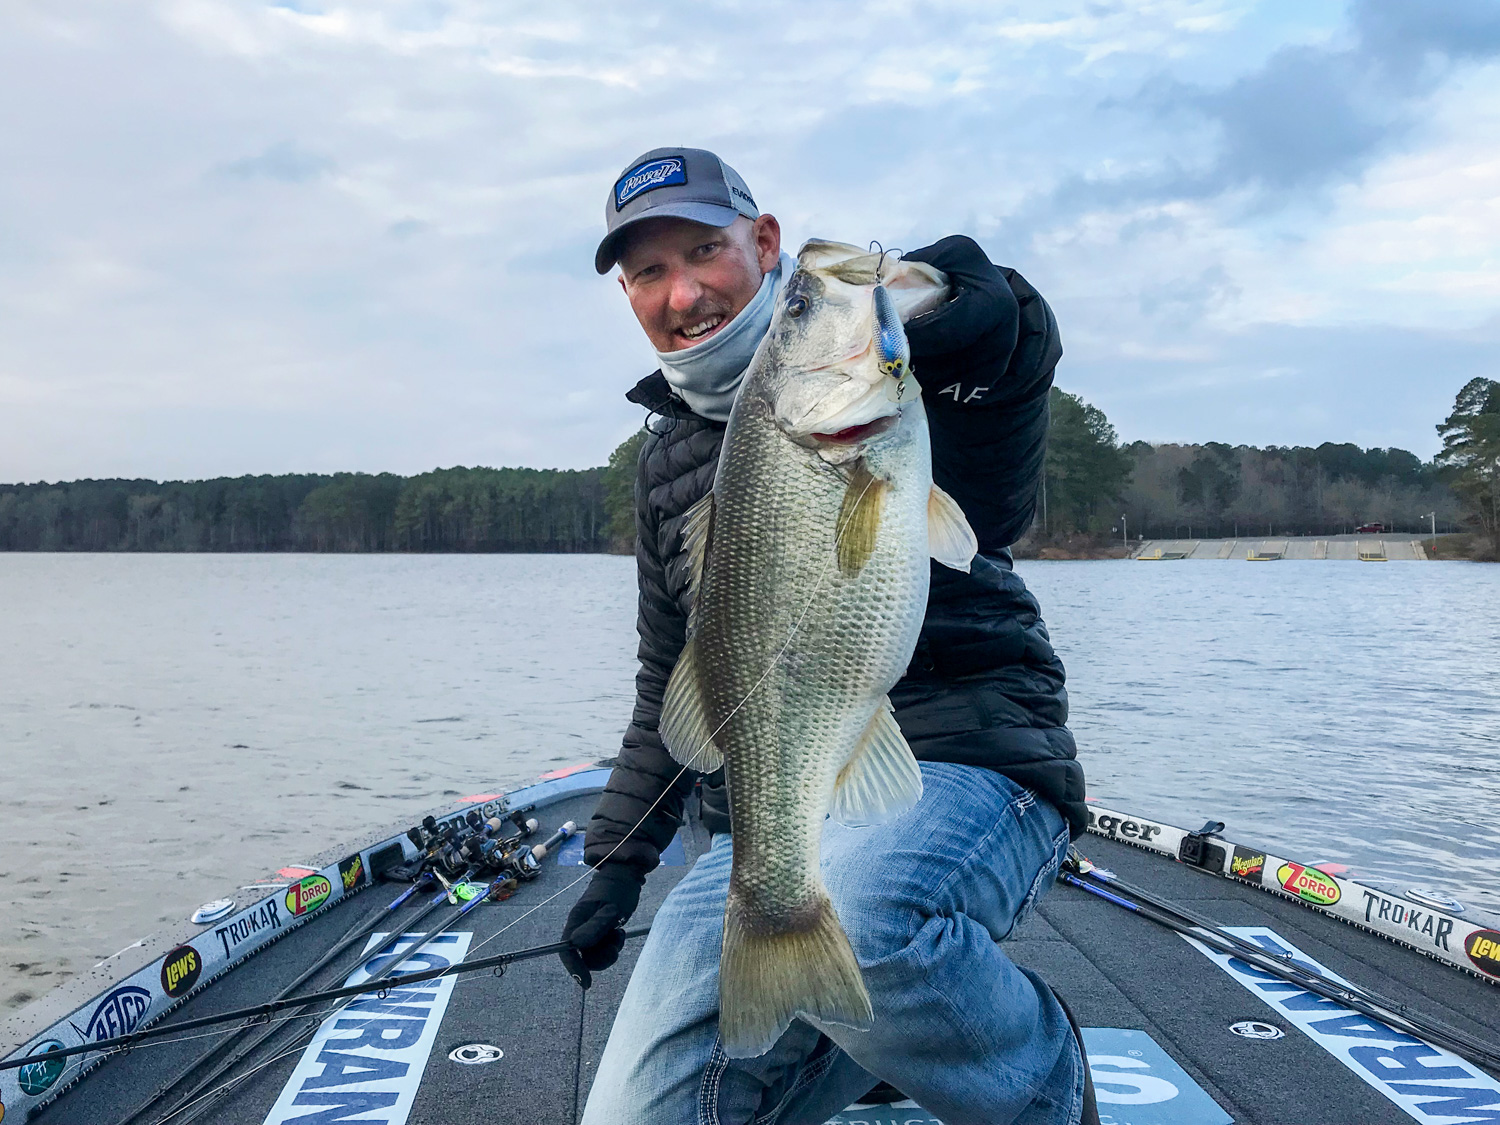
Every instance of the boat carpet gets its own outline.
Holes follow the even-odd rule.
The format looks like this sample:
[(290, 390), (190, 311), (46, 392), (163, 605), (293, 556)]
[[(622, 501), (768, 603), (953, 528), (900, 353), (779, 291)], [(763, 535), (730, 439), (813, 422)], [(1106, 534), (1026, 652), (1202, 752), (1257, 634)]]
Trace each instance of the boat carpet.
[[(1059, 884), (1006, 945), (1015, 961), (1039, 972), (1064, 995), (1085, 1027), (1144, 1030), (1234, 1121), (1249, 1125), (1376, 1125), (1414, 1120), (1180, 936), (1085, 892)], [(501, 977), (482, 972), (459, 978), (438, 1027), (406, 1120), (414, 1125), (500, 1124), (570, 1125), (577, 1117), (641, 942), (637, 940), (585, 995), (551, 956), (511, 966)], [(1088, 855), (1130, 881), (1230, 926), (1265, 926), (1331, 970), (1482, 1037), (1500, 1043), (1500, 990), (1378, 937), (1262, 891), (1217, 878), (1130, 846), (1090, 836), (1081, 842)], [(322, 954), (355, 921), (396, 898), (400, 885), (378, 885), (292, 932), (188, 1001), (171, 1019), (187, 1018), (264, 1001)], [(141, 1047), (102, 1064), (34, 1118), (49, 1125), (114, 1125), (221, 1036)], [(554, 941), (580, 888), (568, 885), (587, 869), (547, 860), (542, 875), (507, 901), (479, 906), (451, 930), (473, 931), (471, 948), (508, 926), (480, 955)], [(278, 1058), (232, 1087), (197, 1120), (239, 1125), (261, 1125), (292, 1078), (303, 1047), (288, 1051), (282, 1030)], [(397, 1106), (338, 1109), (339, 1097), (325, 1088), (322, 1096), (274, 1120), (385, 1122), (401, 1119)], [(690, 819), (679, 863), (652, 873), (636, 921), (646, 920), (708, 841)], [(569, 818), (585, 824), (598, 795), (585, 793), (540, 810), (544, 835)], [(882, 1125), (936, 1120), (912, 1108), (849, 1110), (837, 1120)], [(1105, 1122), (1169, 1121), (1138, 1100), (1101, 1104)], [(504, 1057), (479, 1066), (450, 1061), (450, 1051), (474, 1042), (499, 1047)], [(1229, 1031), (1238, 1021), (1261, 1021), (1283, 1029), (1281, 1039), (1248, 1039)], [(353, 951), (314, 982), (319, 988), (340, 985), (358, 959)], [(1500, 1111), (1480, 1110), (1439, 1120), (1500, 1121)], [(170, 1101), (135, 1120), (156, 1125), (174, 1103)], [(304, 1017), (283, 1026), (303, 1029), (319, 1021)]]

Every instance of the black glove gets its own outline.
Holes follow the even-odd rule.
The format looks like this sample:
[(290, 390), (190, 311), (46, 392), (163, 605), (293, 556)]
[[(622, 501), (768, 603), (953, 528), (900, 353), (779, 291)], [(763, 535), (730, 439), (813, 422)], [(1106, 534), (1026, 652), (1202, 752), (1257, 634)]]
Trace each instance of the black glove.
[(946, 273), (952, 288), (951, 300), (933, 311), (912, 319), (905, 326), (913, 361), (913, 372), (926, 393), (936, 399), (945, 395), (959, 405), (975, 405), (994, 401), (1005, 393), (1005, 372), (1017, 342), (1020, 320), (1019, 302), (1005, 276), (972, 238), (956, 234), (902, 256), (904, 260), (928, 263)]
[(623, 926), (637, 908), (645, 874), (630, 864), (607, 863), (597, 868), (588, 886), (567, 917), (561, 938), (573, 947), (559, 953), (563, 966), (584, 990), (592, 986), (591, 972), (606, 969), (615, 963), (624, 945)]

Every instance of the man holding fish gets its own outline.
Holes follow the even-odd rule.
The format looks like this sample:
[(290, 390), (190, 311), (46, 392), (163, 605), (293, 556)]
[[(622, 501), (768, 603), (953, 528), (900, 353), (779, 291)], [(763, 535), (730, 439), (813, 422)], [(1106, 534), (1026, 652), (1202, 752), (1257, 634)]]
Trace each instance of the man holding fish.
[(583, 1118), (588, 1125), (682, 1122), (821, 1123), (884, 1080), (951, 1125), (1063, 1125), (1098, 1120), (1076, 1030), (1050, 987), (1008, 959), (999, 944), (1036, 904), (1085, 820), (1083, 775), (1067, 728), (1063, 667), (1007, 549), (1031, 523), (1045, 450), (1048, 393), (1061, 348), (1051, 310), (1019, 274), (995, 267), (973, 241), (958, 235), (902, 256), (819, 240), (782, 254), (779, 227), (732, 168), (704, 149), (648, 151), (626, 168), (611, 191), (596, 269), (613, 269), (661, 365), (628, 395), (653, 413), (636, 484), (640, 654), (636, 705), (616, 767), (588, 829), (586, 856), (596, 873), (567, 920), (565, 964), (582, 985), (616, 960), (643, 882), (680, 823), (687, 795), (702, 778), (702, 818), (714, 841), (658, 911), (614, 1024)]

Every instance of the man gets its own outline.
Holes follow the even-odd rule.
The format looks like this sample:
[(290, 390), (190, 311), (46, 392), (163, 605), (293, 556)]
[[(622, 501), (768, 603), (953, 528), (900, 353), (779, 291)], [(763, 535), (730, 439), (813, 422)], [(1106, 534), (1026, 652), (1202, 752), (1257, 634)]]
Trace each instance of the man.
[[(730, 1060), (717, 1039), (718, 967), (731, 849), (722, 771), (702, 779), (702, 818), (714, 842), (658, 911), (613, 1027), (584, 1115), (586, 1125), (821, 1123), (883, 1079), (952, 1125), (1067, 1125), (1097, 1118), (1076, 1032), (1050, 987), (1009, 961), (998, 946), (1052, 882), (1070, 839), (1085, 823), (1083, 776), (1066, 723), (1064, 676), (1033, 598), (1013, 571), (1008, 548), (1031, 523), (1045, 449), (1048, 393), (1061, 348), (1050, 309), (1018, 273), (993, 266), (973, 240), (955, 236), (904, 256), (944, 270), (954, 290), (949, 303), (907, 324), (913, 364), (930, 419), (934, 481), (958, 501), (978, 537), (980, 552), (968, 576), (934, 564), (925, 624), (907, 674), (890, 693), (898, 723), (921, 765), (925, 792), (919, 805), (886, 825), (854, 830), (828, 821), (822, 844), (823, 878), (864, 973), (876, 1019), (868, 1032), (798, 1021), (762, 1057)], [(626, 168), (611, 192), (595, 267), (602, 275), (618, 264), (619, 282), (662, 367), (627, 396), (656, 414), (641, 455), (636, 486), (640, 656), (635, 709), (616, 766), (588, 828), (586, 859), (597, 871), (567, 920), (564, 962), (583, 986), (616, 959), (646, 876), (675, 832), (697, 775), (682, 773), (663, 746), (658, 725), (665, 686), (685, 640), (688, 578), (682, 547), (683, 514), (712, 488), (723, 431), (740, 381), (770, 323), (779, 288), (796, 266), (781, 250), (779, 224), (759, 210), (744, 180), (710, 151), (676, 148), (649, 151)]]

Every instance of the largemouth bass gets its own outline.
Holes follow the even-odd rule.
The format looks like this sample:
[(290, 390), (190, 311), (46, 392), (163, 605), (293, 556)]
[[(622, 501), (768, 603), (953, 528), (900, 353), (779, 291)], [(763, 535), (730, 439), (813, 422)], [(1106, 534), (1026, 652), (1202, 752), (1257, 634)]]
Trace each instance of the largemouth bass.
[(712, 493), (688, 513), (684, 535), (695, 583), (689, 638), (667, 686), (660, 731), (677, 761), (706, 773), (725, 765), (734, 846), (720, 968), (720, 1036), (730, 1057), (750, 1057), (767, 1051), (796, 1015), (867, 1030), (874, 1018), (859, 966), (819, 876), (820, 838), (826, 815), (853, 826), (880, 823), (910, 808), (921, 796), (921, 774), (893, 716), (887, 694), (908, 666), (926, 610), (930, 556), (966, 572), (977, 545), (958, 504), (932, 484), (928, 423), (911, 367), (901, 319), (942, 303), (947, 282), (936, 269), (841, 244), (817, 241), (804, 244), (766, 336), (747, 373), (729, 419)]

